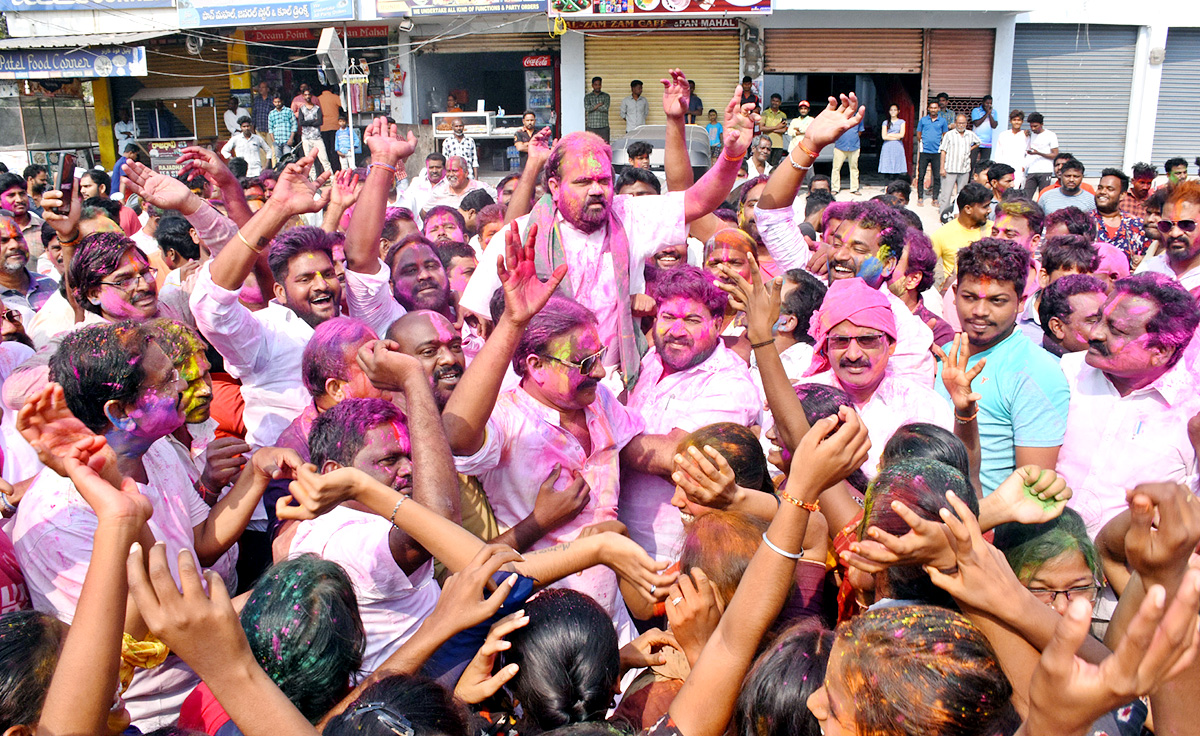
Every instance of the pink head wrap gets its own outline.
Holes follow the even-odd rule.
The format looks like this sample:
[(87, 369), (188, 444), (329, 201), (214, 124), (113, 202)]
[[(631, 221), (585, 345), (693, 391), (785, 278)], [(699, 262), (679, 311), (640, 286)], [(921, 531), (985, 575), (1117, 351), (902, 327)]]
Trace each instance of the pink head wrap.
[(829, 288), (820, 307), (811, 317), (808, 334), (815, 340), (816, 354), (805, 375), (812, 375), (830, 369), (826, 348), (826, 339), (831, 329), (845, 320), (861, 327), (878, 329), (895, 341), (897, 332), (894, 313), (886, 296), (878, 290), (872, 288), (859, 277), (834, 281)]
[(1114, 281), (1128, 277), (1131, 271), (1128, 257), (1118, 248), (1110, 243), (1104, 242), (1093, 243), (1098, 249), (1100, 260), (1097, 272), (1111, 273)]

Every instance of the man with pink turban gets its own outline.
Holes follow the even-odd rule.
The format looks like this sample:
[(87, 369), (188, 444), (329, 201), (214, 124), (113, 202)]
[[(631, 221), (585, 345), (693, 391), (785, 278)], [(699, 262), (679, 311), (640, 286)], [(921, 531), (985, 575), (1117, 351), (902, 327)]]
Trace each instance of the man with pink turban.
[(896, 348), (897, 338), (896, 320), (888, 299), (882, 292), (867, 285), (862, 279), (853, 278), (833, 281), (819, 310), (812, 315), (809, 331), (815, 341), (816, 352), (805, 381), (840, 387), (849, 394), (869, 433), (872, 445), (863, 471), (870, 477), (875, 476), (879, 457), (886, 442), (900, 426), (915, 422), (928, 422), (952, 430), (952, 406), (929, 387), (889, 369), (888, 362)]

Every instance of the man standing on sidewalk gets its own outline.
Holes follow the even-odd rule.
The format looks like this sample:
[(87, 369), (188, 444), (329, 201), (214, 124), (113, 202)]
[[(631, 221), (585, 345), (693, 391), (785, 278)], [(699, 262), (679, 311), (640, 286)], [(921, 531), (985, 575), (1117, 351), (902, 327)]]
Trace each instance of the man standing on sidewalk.
[(966, 114), (960, 113), (955, 118), (954, 128), (942, 138), (939, 148), (940, 155), (941, 195), (939, 202), (941, 222), (946, 222), (952, 214), (954, 203), (953, 197), (956, 187), (959, 192), (967, 185), (970, 177), (972, 152), (980, 146), (980, 138), (972, 131), (967, 130), (968, 123)]
[(610, 96), (606, 93), (601, 91), (602, 77), (596, 76), (591, 81), (592, 91), (586, 94), (584, 99), (585, 115), (585, 130), (602, 138), (606, 143), (610, 141), (609, 112), (610, 108)]
[(921, 118), (917, 126), (917, 145), (919, 150), (917, 176), (918, 206), (923, 206), (925, 195), (924, 181), (927, 168), (931, 168), (932, 189), (931, 194), (934, 201), (938, 200), (941, 189), (941, 182), (939, 170), (939, 148), (943, 137), (948, 129), (945, 122), (939, 115), (940, 107), (935, 100), (927, 105), (927, 115)]

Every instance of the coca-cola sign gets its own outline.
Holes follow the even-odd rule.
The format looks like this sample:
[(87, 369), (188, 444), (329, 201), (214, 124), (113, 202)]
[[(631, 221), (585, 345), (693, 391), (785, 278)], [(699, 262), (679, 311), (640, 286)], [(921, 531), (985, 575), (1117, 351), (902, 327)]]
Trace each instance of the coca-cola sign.
[(544, 68), (552, 66), (552, 57), (547, 54), (541, 55), (534, 55), (523, 57), (523, 68)]

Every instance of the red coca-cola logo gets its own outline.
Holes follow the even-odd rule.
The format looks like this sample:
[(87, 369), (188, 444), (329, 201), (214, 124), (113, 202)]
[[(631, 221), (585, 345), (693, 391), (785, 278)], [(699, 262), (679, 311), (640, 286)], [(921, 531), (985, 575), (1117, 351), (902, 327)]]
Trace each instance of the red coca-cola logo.
[(531, 56), (527, 56), (523, 58), (523, 67), (528, 68), (539, 68), (550, 67), (552, 64), (552, 59), (550, 55), (535, 55)]

